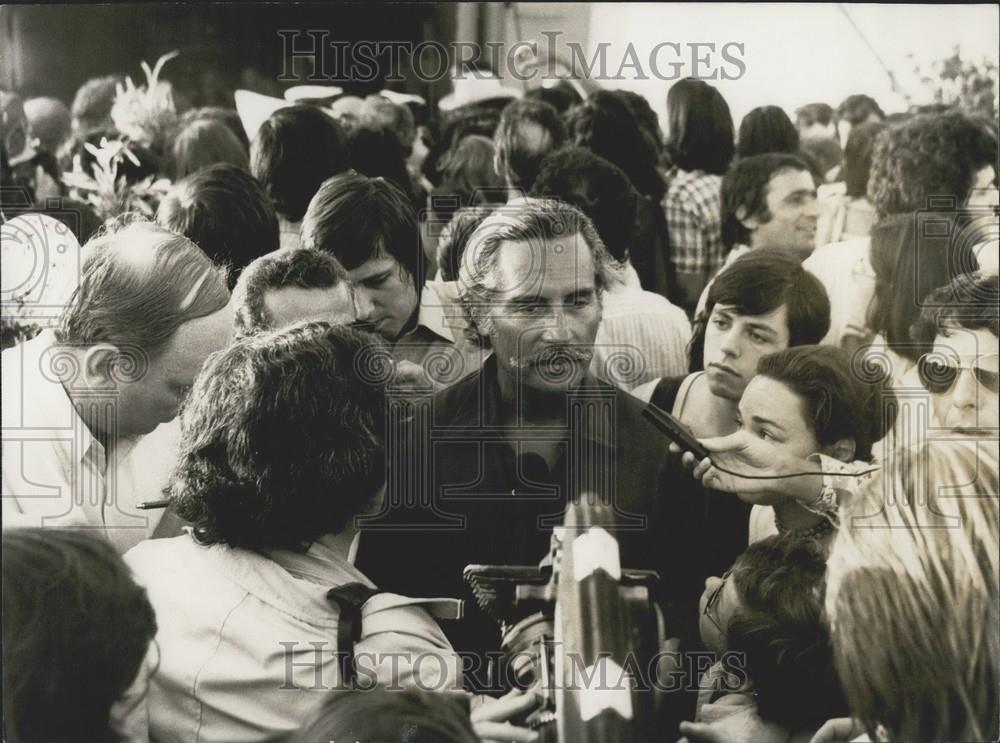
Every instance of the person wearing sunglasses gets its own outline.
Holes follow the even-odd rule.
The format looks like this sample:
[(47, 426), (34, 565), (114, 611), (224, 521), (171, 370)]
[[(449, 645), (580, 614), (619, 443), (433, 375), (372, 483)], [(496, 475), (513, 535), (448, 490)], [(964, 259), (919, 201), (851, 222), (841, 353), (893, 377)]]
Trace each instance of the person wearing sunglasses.
[(751, 545), (722, 577), (708, 578), (700, 603), (699, 631), (706, 647), (716, 652), (719, 660), (702, 678), (695, 721), (682, 723), (680, 730), (688, 739), (752, 740), (758, 743), (806, 738), (830, 718), (844, 715), (847, 706), (834, 669), (822, 604), (825, 570), (825, 551), (815, 541), (773, 536)]
[(922, 385), (929, 391), (937, 426), (952, 429), (997, 429), (1000, 412), (998, 378), (998, 360), (1000, 325), (1000, 280), (996, 274), (977, 273), (958, 277), (949, 285), (932, 293), (923, 303), (924, 309), (912, 332), (915, 341), (930, 349), (920, 357), (917, 366)]

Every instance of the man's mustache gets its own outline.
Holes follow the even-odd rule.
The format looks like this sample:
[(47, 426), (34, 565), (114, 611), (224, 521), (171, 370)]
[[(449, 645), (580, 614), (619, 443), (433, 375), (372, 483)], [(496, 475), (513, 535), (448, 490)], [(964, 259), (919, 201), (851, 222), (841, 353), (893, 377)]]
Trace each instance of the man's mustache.
[(581, 346), (560, 345), (548, 347), (535, 352), (521, 359), (521, 365), (526, 366), (542, 364), (558, 364), (579, 362), (584, 363), (590, 363), (593, 357), (593, 348)]

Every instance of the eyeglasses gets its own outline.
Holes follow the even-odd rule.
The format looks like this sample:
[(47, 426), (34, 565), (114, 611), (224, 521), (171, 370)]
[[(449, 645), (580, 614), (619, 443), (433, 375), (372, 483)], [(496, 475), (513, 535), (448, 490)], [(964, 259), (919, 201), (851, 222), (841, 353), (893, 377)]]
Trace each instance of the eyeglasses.
[(727, 580), (732, 572), (730, 568), (722, 576), (719, 584), (709, 597), (705, 605), (703, 613), (706, 618), (716, 627), (721, 634), (725, 635), (726, 631), (718, 620), (712, 613), (719, 600)]
[(968, 365), (956, 365), (954, 357), (949, 357), (933, 353), (929, 353), (921, 357), (918, 362), (918, 373), (924, 387), (932, 394), (944, 394), (953, 388), (962, 370), (967, 369), (973, 373), (979, 384), (992, 393), (997, 394), (1000, 390), (1000, 376), (997, 371), (993, 371), (983, 368), (982, 363), (987, 359), (997, 359), (997, 353), (977, 358), (974, 364)]

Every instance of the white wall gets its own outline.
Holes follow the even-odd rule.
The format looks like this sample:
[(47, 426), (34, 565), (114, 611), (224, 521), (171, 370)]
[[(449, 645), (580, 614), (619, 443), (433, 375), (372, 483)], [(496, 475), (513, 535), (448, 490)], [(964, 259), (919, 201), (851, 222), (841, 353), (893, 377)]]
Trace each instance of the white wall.
[[(892, 92), (888, 77), (837, 4), (804, 4), (594, 3), (591, 8), (588, 46), (592, 55), (600, 42), (609, 42), (607, 67), (616, 71), (630, 41), (644, 65), (656, 43), (667, 41), (683, 44), (714, 41), (717, 50), (729, 42), (743, 43), (746, 72), (739, 80), (712, 80), (729, 102), (737, 127), (743, 115), (756, 106), (770, 104), (782, 106), (792, 115), (796, 107), (809, 102), (826, 102), (835, 106), (849, 94), (866, 93), (876, 98), (887, 112), (905, 110), (905, 100)], [(922, 62), (927, 69), (932, 61), (947, 57), (956, 45), (960, 45), (963, 57), (990, 58), (1000, 67), (1000, 13), (997, 5), (901, 5), (847, 4), (845, 8), (881, 56), (915, 97), (924, 91), (912, 77), (913, 62)], [(672, 82), (653, 78), (641, 80), (628, 67), (623, 72), (630, 79), (605, 82), (604, 86), (629, 89), (644, 94), (664, 121), (666, 93)], [(661, 52), (661, 72), (668, 75), (671, 69), (664, 63), (674, 57), (669, 49)], [(690, 74), (690, 53), (685, 50), (688, 67), (680, 75)], [(723, 68), (735, 73), (733, 64)], [(911, 52), (915, 60), (905, 58)]]

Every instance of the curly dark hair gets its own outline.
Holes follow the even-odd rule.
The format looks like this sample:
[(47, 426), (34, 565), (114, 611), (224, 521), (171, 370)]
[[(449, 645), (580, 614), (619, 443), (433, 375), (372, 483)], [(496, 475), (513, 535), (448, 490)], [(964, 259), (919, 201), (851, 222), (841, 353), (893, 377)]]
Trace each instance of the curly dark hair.
[(279, 226), (277, 216), (269, 198), (257, 181), (243, 169), (230, 164), (220, 164), (210, 166), (190, 175), (174, 185), (160, 204), (157, 213), (157, 223), (186, 236), (197, 245), (217, 264), (228, 268), (228, 282), (231, 290), (234, 286), (238, 275), (253, 259), (279, 249)]
[(325, 180), (350, 168), (348, 138), (338, 123), (320, 109), (310, 105), (297, 105), (277, 110), (262, 124), (251, 146), (251, 172), (263, 186), (273, 202), (277, 212), (292, 223), (302, 219), (310, 200)]
[(568, 126), (572, 143), (586, 148), (622, 169), (639, 192), (658, 201), (666, 191), (666, 183), (657, 168), (657, 145), (636, 119), (624, 98), (615, 91), (597, 91), (582, 104), (571, 110), (568, 115)]
[(879, 217), (927, 209), (931, 197), (954, 197), (957, 208), (964, 205), (974, 185), (977, 172), (987, 166), (996, 166), (998, 155), (997, 136), (975, 118), (960, 112), (950, 112), (943, 114), (918, 115), (881, 133), (876, 139), (867, 191), (869, 199)]
[(373, 371), (383, 357), (378, 341), (366, 333), (322, 322), (305, 322), (283, 329), (244, 337), (209, 359), (194, 385), (181, 414), (182, 437), (179, 460), (167, 489), (180, 517), (193, 523), (199, 542), (257, 550), (286, 548), (300, 550), (323, 535), (342, 532), (349, 520), (370, 506), (385, 481), (384, 460), (385, 375)]
[(272, 328), (272, 319), (268, 314), (264, 300), (267, 291), (290, 287), (309, 289), (324, 289), (334, 287), (345, 280), (343, 269), (331, 255), (317, 250), (301, 248), (301, 249), (279, 251), (257, 258), (243, 270), (233, 292), (233, 298), (236, 334), (240, 336)]
[(829, 719), (848, 714), (847, 704), (833, 664), (833, 653), (823, 609), (826, 561), (822, 548), (813, 540), (800, 540), (776, 535), (750, 545), (733, 565), (731, 579), (741, 599), (741, 607), (729, 622), (727, 629), (727, 650), (744, 654), (747, 674), (754, 684), (758, 714), (764, 721), (775, 723), (790, 731), (814, 729)]
[(156, 617), (144, 589), (136, 584), (124, 562), (106, 540), (80, 530), (50, 528), (4, 529), (2, 539), (2, 578), (4, 739), (11, 741), (56, 741), (87, 743), (111, 743), (122, 739), (109, 720), (110, 709), (133, 683), (157, 631)]
[(624, 172), (613, 164), (582, 147), (570, 146), (550, 154), (544, 161), (531, 192), (532, 196), (558, 199), (575, 206), (590, 218), (611, 255), (618, 261), (625, 261), (635, 240), (636, 224), (636, 200), (638, 195)]

